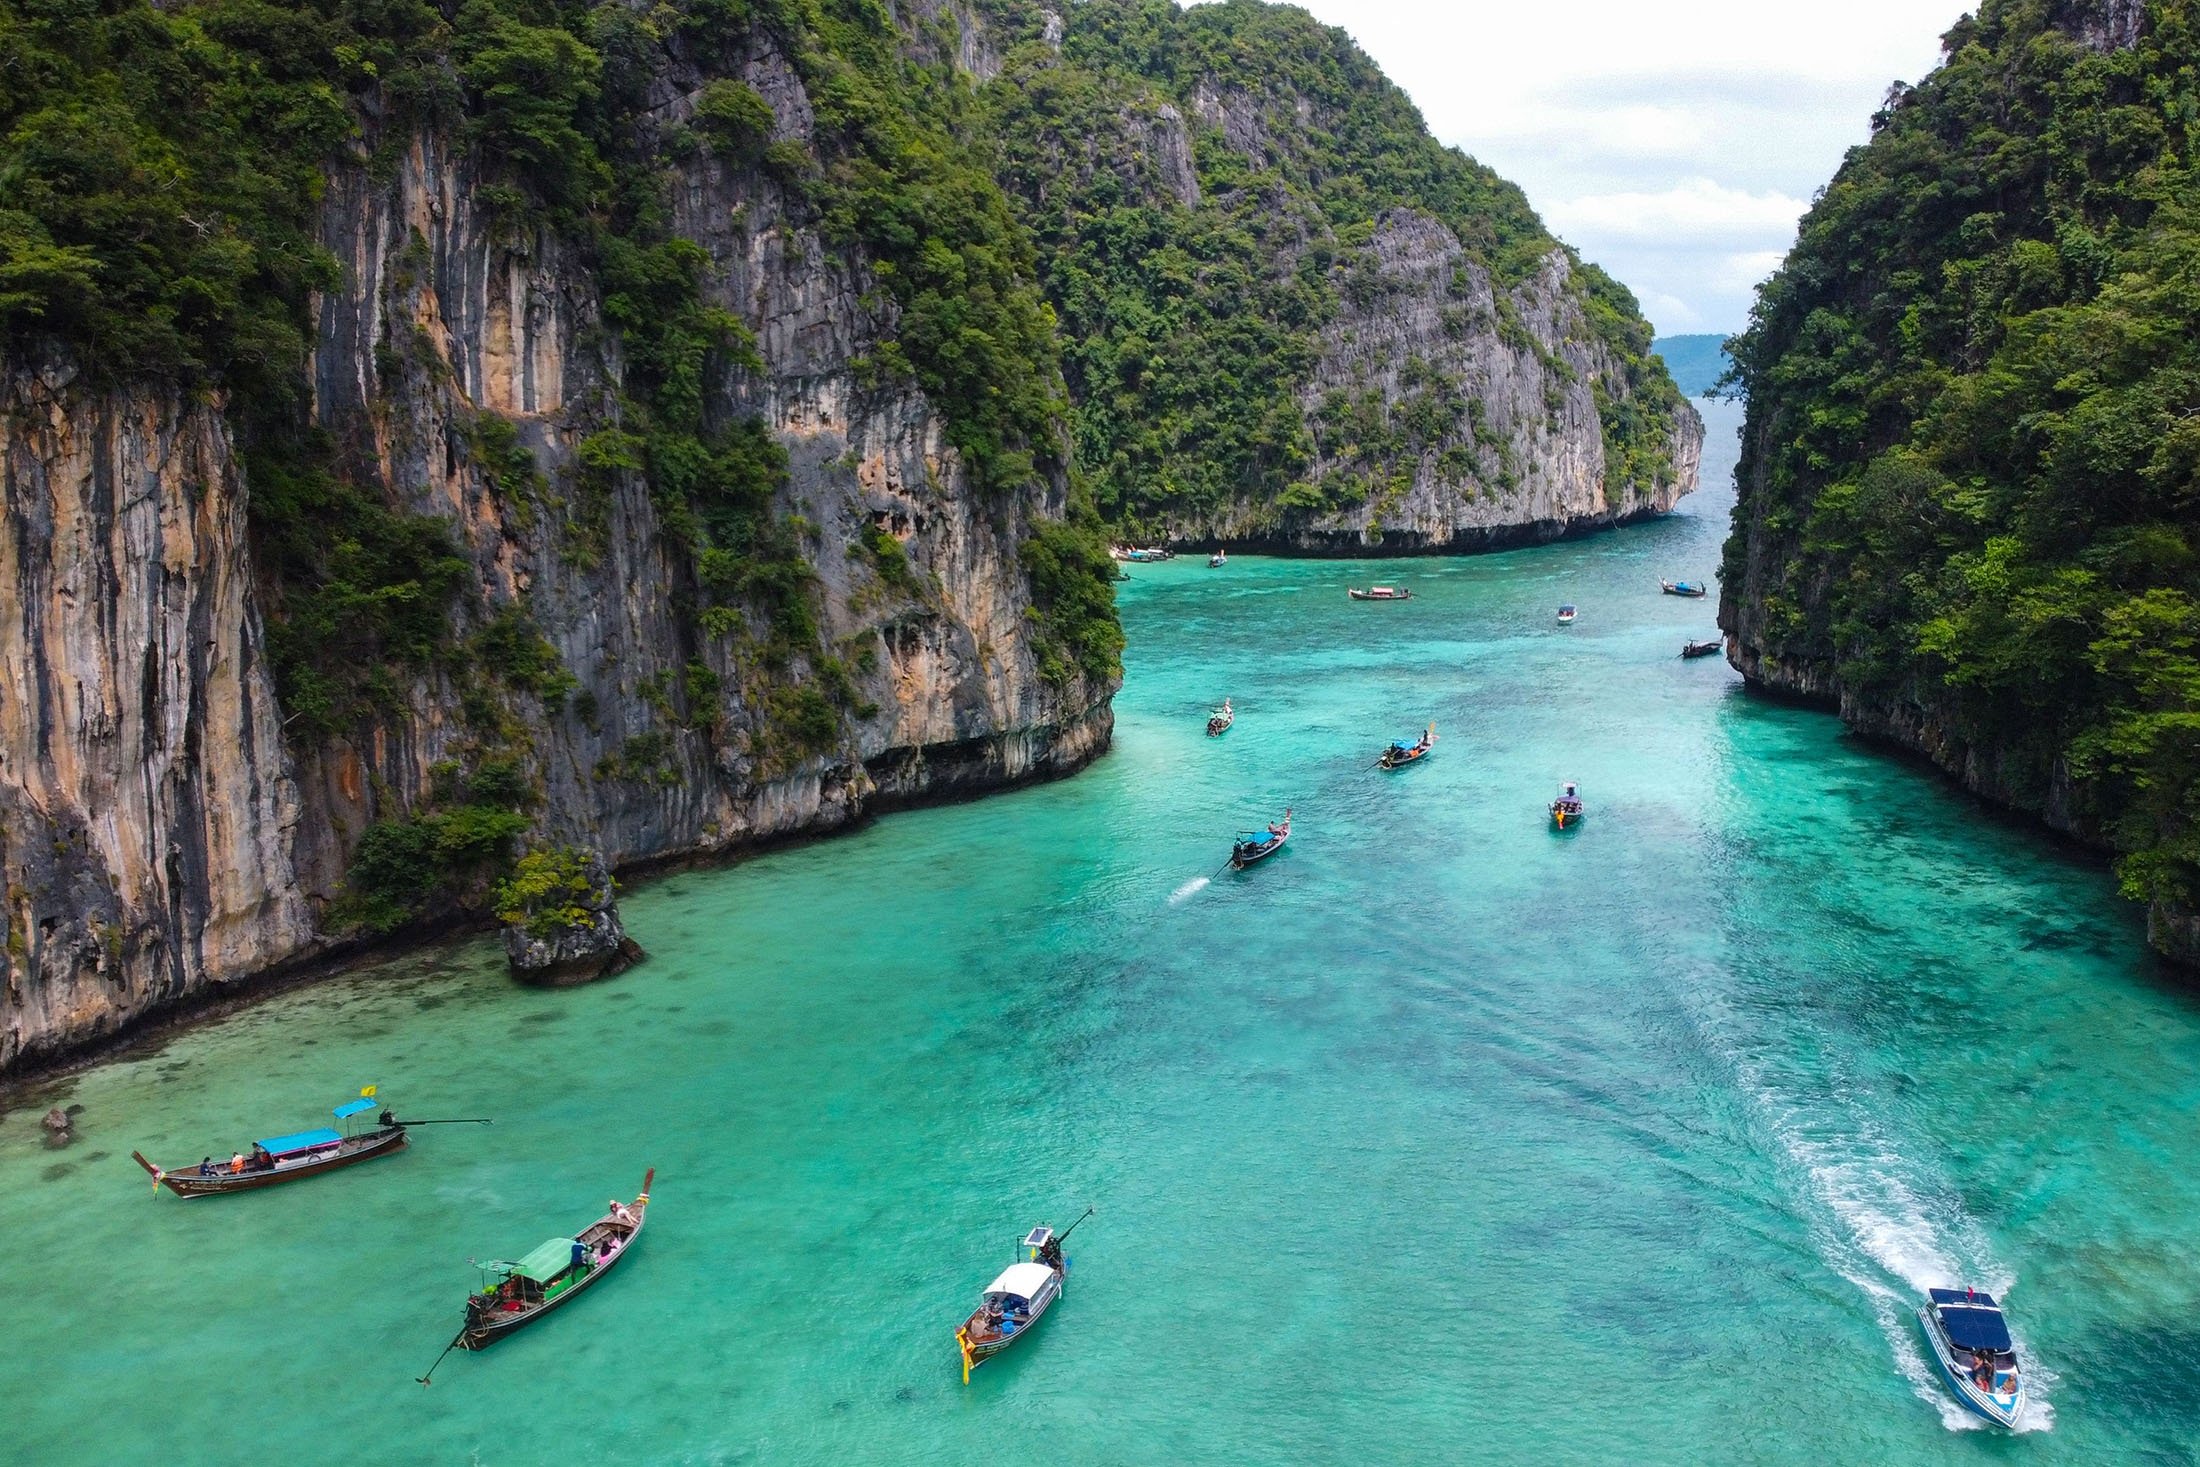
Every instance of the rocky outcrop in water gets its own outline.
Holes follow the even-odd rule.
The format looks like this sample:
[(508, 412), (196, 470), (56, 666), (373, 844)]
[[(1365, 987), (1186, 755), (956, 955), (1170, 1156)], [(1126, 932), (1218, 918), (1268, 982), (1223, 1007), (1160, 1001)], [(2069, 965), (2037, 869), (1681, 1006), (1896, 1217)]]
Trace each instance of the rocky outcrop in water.
[(590, 982), (626, 971), (647, 955), (626, 932), (615, 903), (615, 884), (600, 855), (591, 851), (577, 860), (554, 905), (545, 902), (529, 903), (528, 909), (506, 914), (502, 937), (511, 973), (523, 983), (545, 986), (566, 986)]

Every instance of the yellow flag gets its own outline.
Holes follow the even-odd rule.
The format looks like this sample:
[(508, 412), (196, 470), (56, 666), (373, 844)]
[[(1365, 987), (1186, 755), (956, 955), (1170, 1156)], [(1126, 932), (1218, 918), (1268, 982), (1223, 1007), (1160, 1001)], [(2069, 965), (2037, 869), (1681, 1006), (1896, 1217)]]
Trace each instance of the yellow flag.
[(377, 1087), (373, 1084), (362, 1088), (361, 1093), (362, 1098), (373, 1098), (376, 1094)]

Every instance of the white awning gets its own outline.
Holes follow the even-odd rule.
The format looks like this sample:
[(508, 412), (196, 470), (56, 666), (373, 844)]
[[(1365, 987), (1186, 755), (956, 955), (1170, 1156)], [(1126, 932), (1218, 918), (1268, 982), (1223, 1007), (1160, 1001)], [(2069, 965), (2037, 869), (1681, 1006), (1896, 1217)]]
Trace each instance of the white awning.
[(1006, 1294), (1029, 1301), (1034, 1299), (1050, 1278), (1053, 1271), (1044, 1264), (1026, 1262), (1015, 1264), (1006, 1269), (986, 1290), (987, 1295)]

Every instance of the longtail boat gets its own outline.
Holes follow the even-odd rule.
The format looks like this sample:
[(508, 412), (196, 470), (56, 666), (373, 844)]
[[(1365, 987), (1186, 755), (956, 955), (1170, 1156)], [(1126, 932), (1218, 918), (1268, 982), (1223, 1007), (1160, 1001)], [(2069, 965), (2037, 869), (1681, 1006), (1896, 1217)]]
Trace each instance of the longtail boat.
[(1292, 810), (1287, 808), (1280, 823), (1268, 825), (1264, 832), (1243, 833), (1234, 841), (1230, 865), (1240, 870), (1275, 853), (1284, 845), (1290, 834)]
[(1386, 771), (1398, 769), (1419, 761), (1427, 756), (1438, 737), (1432, 722), (1417, 743), (1409, 745), (1401, 741), (1393, 741), (1378, 759), (1378, 766)]
[[(632, 1251), (645, 1222), (655, 1170), (651, 1167), (631, 1208), (613, 1198), (606, 1213), (574, 1236), (550, 1238), (520, 1259), (479, 1263), (483, 1287), (468, 1296), (464, 1323), (444, 1354), (455, 1348), (476, 1352), (547, 1315), (598, 1282)], [(419, 1382), (428, 1384), (435, 1366)]]
[(1560, 625), (1571, 625), (1576, 620), (1577, 612), (1576, 607), (1571, 604), (1564, 604), (1558, 609), (1557, 618)]
[(1363, 601), (1408, 601), (1412, 596), (1410, 589), (1385, 586), (1375, 586), (1368, 589), (1348, 588), (1348, 594), (1351, 599)]
[[(132, 1157), (161, 1185), (181, 1197), (189, 1198), (252, 1190), (316, 1176), (398, 1151), (407, 1144), (407, 1127), (420, 1124), (483, 1123), (487, 1121), (440, 1122), (402, 1121), (385, 1109), (373, 1129), (354, 1132), (323, 1127), (264, 1139), (253, 1143), (249, 1153), (237, 1152), (221, 1163), (209, 1156), (199, 1164), (160, 1168), (133, 1149)], [(366, 1087), (361, 1097), (334, 1108), (332, 1116), (341, 1122), (376, 1108), (372, 1087)]]
[(1660, 583), (1664, 594), (1688, 598), (1700, 598), (1707, 595), (1707, 587), (1701, 583), (1665, 581)]
[(1718, 639), (1702, 641), (1688, 640), (1684, 645), (1681, 656), (1687, 659), (1701, 658), (1715, 655), (1723, 650), (1723, 642)]
[(978, 1306), (956, 1331), (964, 1384), (968, 1383), (971, 1371), (1025, 1336), (1062, 1292), (1068, 1266), (1060, 1245), (1093, 1211), (1089, 1209), (1058, 1236), (1047, 1226), (1037, 1226), (1017, 1244), (1018, 1261), (1002, 1272), (985, 1290)]
[(1234, 712), (1230, 698), (1226, 698), (1224, 704), (1212, 712), (1206, 726), (1207, 735), (1211, 737), (1218, 736), (1226, 732), (1234, 723)]
[(1586, 817), (1585, 805), (1578, 795), (1577, 785), (1572, 781), (1567, 781), (1563, 785), (1558, 796), (1549, 807), (1552, 820), (1558, 830), (1563, 831), (1584, 821)]
[(1209, 557), (1208, 568), (1223, 568), (1227, 562), (1226, 551), (1219, 549)]

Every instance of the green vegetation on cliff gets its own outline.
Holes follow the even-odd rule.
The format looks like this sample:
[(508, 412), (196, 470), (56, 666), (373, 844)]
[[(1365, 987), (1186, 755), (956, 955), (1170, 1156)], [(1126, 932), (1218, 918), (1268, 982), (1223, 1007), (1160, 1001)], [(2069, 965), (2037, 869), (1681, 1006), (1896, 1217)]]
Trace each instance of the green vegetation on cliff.
[(2120, 46), (2133, 6), (2117, 0), (1991, 0), (1947, 34), (1945, 64), (1916, 89), (1897, 89), (1803, 225), (1797, 248), (1763, 293), (1735, 355), (1749, 410), (1737, 528), (1726, 557), (1731, 616), (1790, 681), (1841, 687), (1866, 706), (1915, 708), (1985, 755), (1996, 793), (2044, 810), (2067, 775), (2075, 823), (2116, 843), (2128, 892), (2182, 909), (2200, 894), (2200, 334), (2200, 232), (2193, 119), (2200, 114), (2200, 8), (2186, 0), (2150, 0), (2135, 46)]
[[(1001, 74), (980, 92), (1000, 172), (1034, 237), (1047, 293), (1061, 319), (1079, 459), (1105, 516), (1132, 525), (1195, 524), (1242, 500), (1274, 516), (1359, 502), (1433, 455), (1449, 452), (1445, 475), (1464, 480), (1482, 429), (1464, 385), (1428, 371), (1394, 402), (1368, 382), (1330, 383), (1310, 405), (1322, 331), (1344, 305), (1373, 306), (1389, 288), (1373, 248), (1378, 221), (1391, 211), (1414, 210), (1446, 225), (1501, 291), (1526, 281), (1557, 246), (1516, 186), (1430, 137), (1416, 108), (1345, 35), (1295, 8), (1240, 0), (1181, 9), (1171, 0), (1094, 0), (1051, 8), (1029, 0), (984, 0), (979, 9), (1005, 53)], [(1649, 350), (1649, 332), (1631, 295), (1593, 266), (1574, 260), (1570, 285), (1591, 331), (1622, 365), (1601, 406), (1616, 479), (1642, 482), (1662, 469), (1678, 395)], [(1454, 325), (1525, 339), (1517, 321), (1472, 319), (1461, 278)], [(1314, 469), (1316, 436), (1351, 447), (1324, 471)], [(1062, 26), (1058, 49), (1043, 38), (1053, 22)]]

